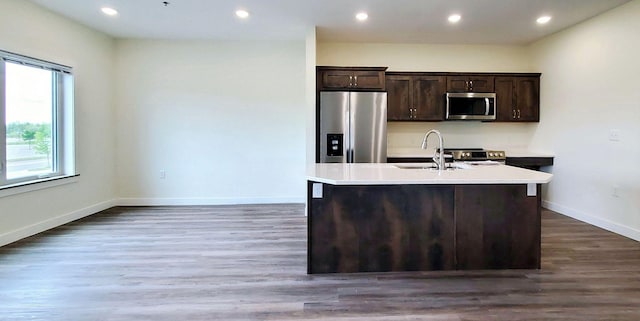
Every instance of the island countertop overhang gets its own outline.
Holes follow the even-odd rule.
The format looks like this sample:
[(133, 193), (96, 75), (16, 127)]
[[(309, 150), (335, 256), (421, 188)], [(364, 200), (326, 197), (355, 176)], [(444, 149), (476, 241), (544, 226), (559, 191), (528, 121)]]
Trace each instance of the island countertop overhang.
[(317, 182), (335, 185), (405, 185), (428, 184), (540, 184), (549, 183), (553, 176), (552, 174), (519, 168), (506, 165), (482, 165), (470, 166), (470, 168), (440, 171), (428, 169), (416, 169), (398, 168), (409, 164), (369, 163), (323, 163), (309, 165), (307, 169), (307, 180)]

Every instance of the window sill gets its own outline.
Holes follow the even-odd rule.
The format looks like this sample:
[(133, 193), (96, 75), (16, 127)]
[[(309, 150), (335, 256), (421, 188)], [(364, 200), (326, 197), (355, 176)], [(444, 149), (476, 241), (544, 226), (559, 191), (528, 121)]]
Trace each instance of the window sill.
[(60, 176), (49, 178), (19, 183), (11, 185), (0, 187), (0, 198), (13, 195), (34, 191), (53, 187), (68, 184), (75, 183), (79, 181), (79, 174), (74, 175)]

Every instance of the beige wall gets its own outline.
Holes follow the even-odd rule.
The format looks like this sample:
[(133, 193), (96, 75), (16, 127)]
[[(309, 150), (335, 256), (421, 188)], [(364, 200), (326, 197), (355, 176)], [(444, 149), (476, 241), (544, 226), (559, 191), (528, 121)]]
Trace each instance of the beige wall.
[[(532, 146), (552, 150), (556, 155), (555, 163), (552, 168), (554, 179), (548, 190), (546, 206), (561, 212), (640, 240), (640, 167), (637, 162), (640, 157), (640, 60), (637, 55), (640, 50), (640, 1), (636, 0), (536, 43), (531, 46), (533, 68), (545, 74), (541, 86), (541, 103), (544, 108), (539, 125), (532, 139)], [(610, 130), (620, 131), (620, 141), (609, 141)]]
[(332, 43), (320, 42), (317, 46), (317, 59), (318, 65), (346, 66), (387, 66), (389, 71), (407, 71), (478, 72), (532, 72), (527, 48), (523, 46), (442, 45), (432, 44), (390, 44), (368, 43)]
[[(118, 40), (116, 71), (116, 106), (118, 121), (116, 126), (118, 163), (118, 194), (124, 204), (223, 204), (248, 203), (303, 202), (305, 193), (304, 173), (306, 149), (305, 145), (307, 108), (305, 95), (306, 67), (305, 41), (280, 42), (274, 41), (255, 42), (175, 41), (149, 40)], [(160, 171), (165, 171), (167, 177), (161, 180)]]
[(0, 49), (73, 67), (75, 78), (75, 109), (77, 168), (80, 175), (79, 182), (0, 198), (0, 245), (98, 211), (111, 206), (115, 193), (115, 160), (114, 113), (112, 107), (114, 40), (100, 33), (79, 25), (39, 7), (29, 1), (17, 0), (2, 0), (0, 4)]

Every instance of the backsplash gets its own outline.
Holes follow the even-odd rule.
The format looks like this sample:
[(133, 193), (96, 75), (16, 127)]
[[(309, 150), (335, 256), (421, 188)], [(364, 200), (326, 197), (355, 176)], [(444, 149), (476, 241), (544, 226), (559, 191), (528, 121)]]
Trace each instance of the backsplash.
[(447, 122), (389, 122), (387, 127), (388, 149), (407, 148), (420, 148), (421, 143), (426, 132), (431, 129), (438, 129), (443, 135), (445, 147), (449, 148), (453, 147), (458, 148), (475, 148), (475, 147), (504, 149), (509, 148), (522, 148), (524, 149), (528, 147), (538, 125), (537, 123), (495, 123), (475, 121), (451, 121)]

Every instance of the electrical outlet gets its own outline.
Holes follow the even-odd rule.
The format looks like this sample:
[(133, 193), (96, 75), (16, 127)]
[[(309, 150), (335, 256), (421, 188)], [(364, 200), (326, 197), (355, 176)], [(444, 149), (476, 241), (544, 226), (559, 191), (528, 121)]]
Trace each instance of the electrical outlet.
[(166, 177), (166, 172), (165, 170), (161, 170), (159, 173), (160, 180), (161, 179), (165, 179)]
[(609, 133), (609, 140), (612, 141), (620, 141), (620, 137), (621, 135), (620, 130), (612, 129), (611, 129)]

